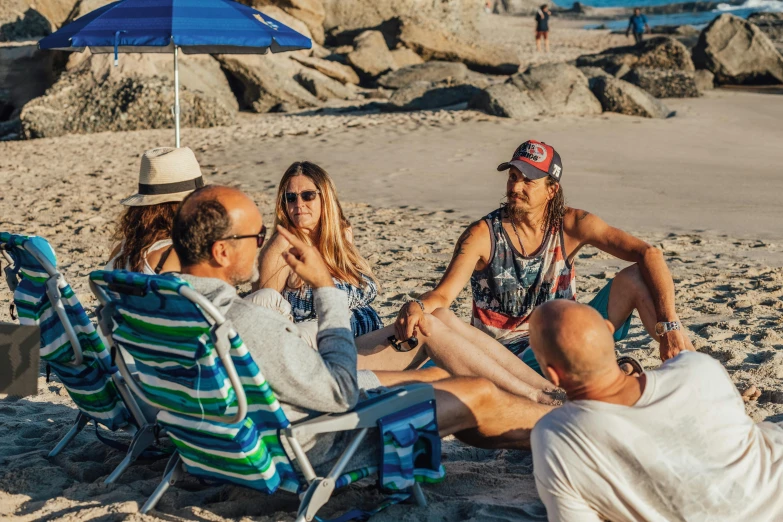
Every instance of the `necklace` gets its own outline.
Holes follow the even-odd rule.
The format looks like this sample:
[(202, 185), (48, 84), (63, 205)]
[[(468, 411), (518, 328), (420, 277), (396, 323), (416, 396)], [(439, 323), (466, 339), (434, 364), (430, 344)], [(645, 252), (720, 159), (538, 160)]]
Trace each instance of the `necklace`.
[(514, 223), (513, 218), (509, 215), (509, 219), (512, 225), (512, 228), (519, 242), (522, 251), (522, 255), (525, 257), (529, 257), (525, 249), (524, 244)]

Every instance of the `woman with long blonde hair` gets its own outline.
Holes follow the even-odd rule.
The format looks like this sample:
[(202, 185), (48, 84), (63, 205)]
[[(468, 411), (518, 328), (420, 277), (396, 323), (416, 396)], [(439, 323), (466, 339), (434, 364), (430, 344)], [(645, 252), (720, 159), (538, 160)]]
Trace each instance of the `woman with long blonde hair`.
[[(499, 343), (495, 346), (475, 346), (435, 316), (426, 313), (415, 338), (397, 339), (394, 324), (384, 328), (378, 315), (371, 305), (378, 292), (378, 286), (369, 264), (360, 254), (353, 242), (352, 230), (339, 202), (334, 184), (326, 171), (317, 165), (307, 161), (293, 163), (286, 171), (279, 185), (275, 211), (276, 223), (319, 250), (337, 286), (348, 294), (348, 303), (352, 313), (351, 324), (358, 352), (358, 369), (382, 373), (383, 385), (392, 385), (416, 378), (406, 370), (418, 368), (430, 357), (438, 366), (427, 371), (427, 380), (438, 380), (452, 375), (485, 377), (505, 391), (540, 402), (552, 403), (548, 393), (556, 388), (536, 373)], [(316, 348), (317, 319), (312, 289), (296, 277), (281, 255), (292, 247), (281, 234), (274, 234), (261, 252), (259, 260), (260, 278), (254, 290), (276, 294), (277, 302), (268, 293), (261, 298), (249, 296), (255, 303), (276, 308), (283, 313), (290, 312), (305, 338)]]

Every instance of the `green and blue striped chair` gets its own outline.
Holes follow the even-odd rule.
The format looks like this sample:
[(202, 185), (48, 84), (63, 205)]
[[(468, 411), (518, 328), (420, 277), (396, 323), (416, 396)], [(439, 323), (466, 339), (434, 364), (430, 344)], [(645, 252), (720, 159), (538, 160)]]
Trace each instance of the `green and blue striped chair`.
[[(35, 236), (26, 236), (0, 232), (0, 251), (7, 262), (4, 268), (5, 277), (13, 296), (20, 324), (40, 326), (41, 335), (41, 358), (61, 381), (79, 410), (76, 421), (69, 431), (50, 453), (48, 457), (55, 457), (91, 420), (101, 425), (112, 431), (123, 429), (133, 432), (134, 437), (127, 455), (118, 468), (106, 480), (112, 483), (154, 440), (153, 428), (155, 412), (145, 414), (122, 383), (109, 353), (74, 292), (57, 269), (57, 261), (54, 251), (45, 239)], [(153, 420), (151, 425), (146, 419), (151, 416)]]
[[(291, 425), (259, 368), (230, 322), (204, 297), (183, 280), (172, 274), (152, 276), (118, 270), (93, 272), (90, 276), (91, 288), (101, 303), (99, 314), (103, 334), (119, 351), (126, 351), (135, 360), (138, 379), (128, 382), (139, 396), (159, 410), (158, 420), (176, 446), (177, 454), (170, 460), (163, 481), (140, 511), (144, 514), (153, 509), (166, 490), (184, 473), (237, 484), (271, 494), (279, 489), (302, 495), (297, 521), (311, 520), (336, 489), (366, 477), (379, 476), (379, 486), (394, 495), (393, 500), (413, 495), (418, 503), (425, 500), (418, 483), (442, 481), (445, 472), (440, 462), (440, 443), (435, 416), (434, 392), (428, 384), (403, 387), (361, 403), (355, 410), (344, 414), (330, 414)], [(327, 477), (318, 477), (296, 437), (313, 434), (357, 430), (357, 434)], [(384, 451), (378, 466), (345, 473), (345, 467), (372, 427), (383, 433)], [(289, 445), (299, 469), (295, 469), (283, 446), (283, 440)], [(124, 357), (117, 357), (119, 372), (126, 375)]]

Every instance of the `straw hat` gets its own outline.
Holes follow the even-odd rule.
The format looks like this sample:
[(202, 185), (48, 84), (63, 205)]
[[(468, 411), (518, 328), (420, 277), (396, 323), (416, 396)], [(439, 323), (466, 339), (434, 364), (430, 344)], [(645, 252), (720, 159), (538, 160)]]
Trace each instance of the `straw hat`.
[(141, 158), (138, 193), (131, 196), (121, 201), (124, 206), (142, 206), (181, 201), (192, 191), (203, 186), (204, 182), (200, 167), (192, 150), (186, 147), (180, 148), (162, 147), (146, 151)]

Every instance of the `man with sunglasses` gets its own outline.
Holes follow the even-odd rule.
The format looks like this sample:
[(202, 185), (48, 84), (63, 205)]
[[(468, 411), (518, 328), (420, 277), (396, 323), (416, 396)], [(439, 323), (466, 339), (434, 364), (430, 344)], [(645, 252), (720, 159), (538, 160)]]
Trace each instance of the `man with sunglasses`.
[[(552, 146), (530, 139), (517, 147), (510, 161), (498, 165), (497, 171), (509, 171), (506, 189), (507, 203), (467, 228), (458, 240), (450, 265), (435, 289), (408, 303), (401, 309), (396, 325), (399, 337), (404, 338), (415, 334), (425, 313), (431, 313), (477, 346), (486, 346), (498, 341), (535, 370), (540, 371), (528, 341), (528, 319), (537, 306), (554, 299), (576, 299), (575, 259), (582, 246), (590, 245), (624, 261), (633, 263), (607, 282), (589, 304), (614, 325), (616, 342), (625, 337), (629, 331), (632, 311), (636, 310), (649, 334), (660, 343), (660, 357), (664, 361), (694, 347), (683, 330), (676, 312), (673, 280), (660, 250), (618, 228), (611, 227), (600, 218), (583, 210), (566, 207), (561, 182), (563, 167), (560, 156)], [(455, 316), (448, 308), (469, 281), (473, 296), (472, 327)]]
[[(295, 422), (319, 413), (344, 412), (354, 408), (360, 399), (360, 389), (442, 379), (443, 370), (403, 372), (357, 372), (357, 354), (350, 325), (347, 295), (335, 287), (330, 273), (317, 249), (304, 243), (281, 227), (276, 228), (293, 246), (283, 254), (284, 260), (299, 277), (313, 287), (318, 316), (317, 348), (313, 349), (301, 336), (295, 326), (277, 312), (238, 297), (235, 286), (252, 281), (257, 275), (257, 250), (263, 239), (263, 221), (255, 203), (243, 193), (233, 188), (211, 185), (196, 191), (185, 199), (175, 217), (172, 234), (173, 245), (182, 263), (182, 278), (213, 303), (231, 322), (277, 396), (289, 420)], [(537, 420), (552, 408), (501, 391), (489, 381), (479, 378), (448, 378), (433, 383), (436, 392), (438, 421), (441, 436), (453, 434), (465, 442), (483, 447), (528, 448), (530, 433)], [(350, 433), (317, 435), (300, 441), (317, 470), (337, 459), (350, 441)], [(348, 468), (376, 465), (380, 448), (376, 436), (368, 436), (365, 443)]]

